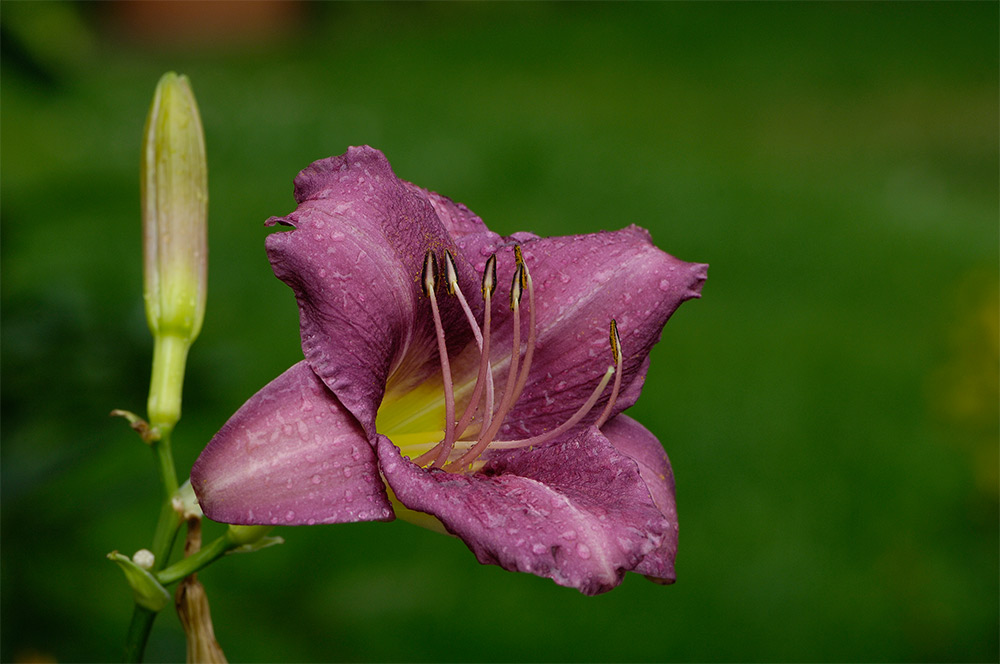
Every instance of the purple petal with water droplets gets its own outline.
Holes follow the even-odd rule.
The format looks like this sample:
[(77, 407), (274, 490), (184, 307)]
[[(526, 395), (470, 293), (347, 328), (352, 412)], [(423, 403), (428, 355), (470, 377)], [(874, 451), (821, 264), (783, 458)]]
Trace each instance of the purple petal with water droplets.
[(604, 425), (601, 431), (618, 451), (630, 457), (637, 463), (640, 475), (647, 488), (656, 507), (670, 525), (667, 534), (657, 548), (647, 554), (634, 570), (662, 583), (671, 583), (675, 581), (674, 561), (677, 552), (678, 532), (674, 477), (668, 456), (657, 438), (638, 422), (624, 415), (619, 415)]
[(593, 426), (576, 436), (538, 449), (509, 452), (496, 456), (481, 471), (471, 475), (457, 475), (438, 470), (423, 470), (400, 456), (398, 449), (386, 437), (380, 437), (377, 448), (381, 470), (399, 500), (409, 508), (435, 515), (449, 531), (464, 540), (482, 564), (496, 564), (508, 570), (533, 573), (588, 594), (604, 593), (620, 583), (625, 572), (636, 568), (652, 552), (660, 550), (672, 527), (653, 501), (635, 461), (620, 452)]
[[(299, 304), (303, 353), (314, 370), (372, 437), (376, 412), (390, 375), (398, 368), (403, 374), (424, 375), (436, 369), (437, 357), (433, 323), (419, 281), (424, 255), (429, 248), (441, 256), (446, 248), (461, 256), (448, 224), (461, 230), (465, 242), (491, 235), (469, 210), (398, 179), (382, 153), (369, 147), (350, 148), (345, 155), (317, 161), (301, 172), (294, 183), (298, 209), (284, 217), (273, 217), (266, 223), (293, 226), (294, 230), (270, 234), (265, 245), (275, 273), (294, 290)], [(459, 349), (472, 337), (454, 298), (442, 298), (441, 309), (446, 328), (458, 331), (449, 341)], [(465, 280), (476, 279), (468, 260), (459, 260), (459, 271)]]
[(206, 516), (214, 520), (234, 524), (269, 524), (296, 525), (394, 519), (380, 476), (374, 453), (362, 428), (304, 362), (299, 362), (259, 391), (238, 410), (209, 443), (191, 470), (191, 482)]
[[(538, 342), (526, 388), (509, 416), (510, 430), (501, 430), (501, 439), (527, 437), (555, 427), (567, 419), (588, 398), (613, 360), (608, 336), (611, 319), (617, 320), (623, 351), (623, 377), (620, 395), (612, 415), (625, 410), (637, 400), (647, 367), (649, 351), (660, 338), (664, 324), (683, 301), (700, 296), (708, 265), (684, 262), (654, 247), (646, 230), (633, 226), (619, 231), (577, 236), (526, 239), (521, 245), (533, 279), (536, 294)], [(501, 355), (510, 353), (512, 332), (510, 311), (496, 307), (493, 364), (502, 376), (508, 361)], [(612, 389), (608, 386), (602, 400), (582, 425), (594, 423)], [(507, 256), (501, 265), (513, 273), (512, 261)], [(497, 297), (507, 297), (509, 283)]]

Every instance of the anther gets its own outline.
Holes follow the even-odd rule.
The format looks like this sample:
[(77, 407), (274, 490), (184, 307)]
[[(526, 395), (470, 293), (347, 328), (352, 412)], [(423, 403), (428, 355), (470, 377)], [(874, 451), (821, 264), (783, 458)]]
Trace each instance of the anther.
[(495, 291), (497, 282), (496, 269), (496, 256), (494, 253), (486, 262), (483, 275), (482, 290), (484, 301), (492, 296)]
[(429, 298), (436, 289), (438, 273), (438, 266), (437, 261), (432, 250), (426, 252), (421, 275), (421, 284), (424, 292)]
[(454, 295), (458, 285), (457, 270), (451, 250), (445, 250), (445, 263), (446, 285), (448, 294)]
[(522, 295), (525, 281), (524, 278), (524, 269), (522, 264), (518, 264), (515, 271), (510, 292), (511, 309), (515, 311), (520, 302)]
[(514, 249), (516, 265), (522, 267), (521, 284), (521, 288), (526, 288), (528, 283), (528, 275), (526, 263), (525, 263), (520, 245), (515, 245)]

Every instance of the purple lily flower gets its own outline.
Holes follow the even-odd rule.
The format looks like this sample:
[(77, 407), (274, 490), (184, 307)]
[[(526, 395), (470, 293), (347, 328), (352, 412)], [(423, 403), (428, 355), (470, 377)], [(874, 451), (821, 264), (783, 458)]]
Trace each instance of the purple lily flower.
[(292, 288), (298, 300), (304, 357), (242, 406), (211, 441), (192, 469), (192, 483), (206, 516), (226, 523), (295, 525), (403, 518), (459, 536), (483, 563), (535, 574), (592, 595), (611, 589), (631, 570), (668, 584), (673, 582), (678, 527), (670, 462), (655, 436), (621, 412), (636, 402), (662, 326), (682, 301), (699, 296), (708, 265), (685, 263), (655, 248), (643, 228), (548, 239), (522, 232), (506, 238), (493, 233), (466, 207), (396, 177), (384, 155), (368, 146), (308, 166), (295, 180), (296, 211), (267, 221), (295, 229), (268, 236), (267, 251), (276, 275)]

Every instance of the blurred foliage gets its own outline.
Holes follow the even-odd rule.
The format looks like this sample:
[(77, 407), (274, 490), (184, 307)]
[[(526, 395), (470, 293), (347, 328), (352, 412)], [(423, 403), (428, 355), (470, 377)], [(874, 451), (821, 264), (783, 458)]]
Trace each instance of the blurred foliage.
[[(461, 543), (402, 523), (284, 529), (285, 546), (218, 563), (199, 575), (209, 592), (218, 638), (232, 661), (998, 660), (997, 358), (998, 192), (998, 4), (327, 4), (214, 3), (209, 16), (190, 3), (2, 3), (2, 182), (2, 533), (0, 660), (102, 661), (119, 657), (131, 608), (129, 592), (104, 554), (148, 546), (158, 507), (152, 459), (127, 426), (106, 416), (113, 407), (144, 411), (151, 347), (141, 301), (138, 163), (143, 119), (157, 78), (171, 68), (190, 76), (204, 117), (210, 168), (210, 283), (206, 325), (192, 352), (175, 453), (182, 474), (217, 428), (245, 399), (301, 356), (293, 297), (272, 275), (263, 250), (264, 218), (292, 210), (291, 179), (307, 163), (364, 142), (384, 150), (400, 176), (463, 201), (500, 232), (579, 233), (639, 223), (671, 254), (713, 264), (702, 301), (686, 304), (668, 325), (634, 415), (660, 436), (675, 465), (682, 530), (677, 585), (664, 589), (635, 576), (607, 595), (589, 599), (542, 579), (479, 566)], [(177, 660), (185, 650), (178, 620), (168, 612), (156, 623), (148, 654), (152, 661)]]

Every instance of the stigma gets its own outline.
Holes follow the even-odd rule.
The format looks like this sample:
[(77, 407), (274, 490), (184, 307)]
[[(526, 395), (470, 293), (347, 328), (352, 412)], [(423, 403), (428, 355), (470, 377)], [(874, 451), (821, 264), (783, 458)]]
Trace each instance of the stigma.
[[(483, 455), (489, 450), (506, 450), (536, 447), (555, 439), (582, 422), (595, 408), (609, 384), (613, 381), (610, 395), (594, 424), (600, 428), (611, 415), (621, 386), (623, 361), (620, 337), (615, 319), (610, 321), (609, 339), (612, 361), (602, 372), (595, 372), (596, 386), (587, 400), (560, 425), (527, 438), (515, 440), (496, 440), (527, 383), (536, 348), (537, 336), (535, 291), (529, 269), (519, 246), (514, 246), (515, 264), (508, 303), (511, 311), (512, 337), (506, 376), (495, 376), (490, 357), (495, 350), (491, 345), (492, 317), (497, 281), (497, 262), (495, 254), (490, 256), (483, 269), (481, 288), (483, 307), (482, 321), (477, 319), (459, 283), (458, 271), (453, 254), (446, 250), (442, 258), (443, 268), (433, 250), (426, 253), (420, 277), (421, 285), (433, 319), (440, 365), (444, 407), (444, 420), (437, 434), (391, 436), (404, 454), (419, 466), (454, 472), (474, 472), (484, 465)], [(466, 382), (464, 392), (471, 383), (471, 392), (462, 411), (458, 412), (455, 387), (438, 297), (456, 297), (464, 313), (477, 347), (479, 362), (474, 383)], [(522, 320), (527, 316), (526, 336), (522, 338)]]

